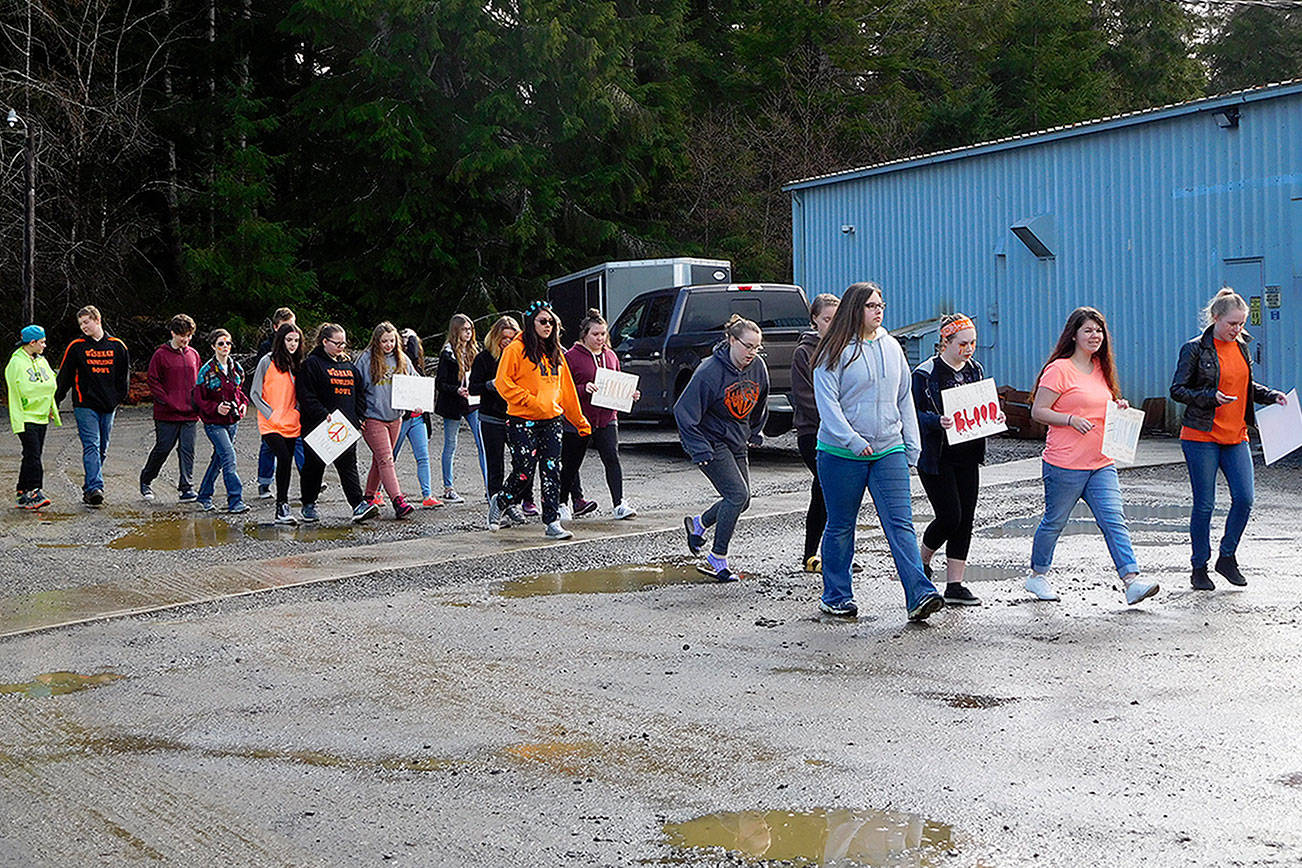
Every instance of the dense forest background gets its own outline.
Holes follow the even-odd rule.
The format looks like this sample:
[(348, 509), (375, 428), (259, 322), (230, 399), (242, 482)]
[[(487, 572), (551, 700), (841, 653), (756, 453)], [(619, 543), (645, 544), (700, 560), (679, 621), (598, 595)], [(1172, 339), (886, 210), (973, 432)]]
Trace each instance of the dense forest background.
[[(1275, 0), (566, 0), (0, 0), (0, 115), (11, 106), (38, 126), (37, 320), (52, 328), (54, 347), (73, 330), (72, 313), (87, 301), (100, 305), (111, 328), (139, 346), (160, 341), (165, 317), (185, 309), (205, 328), (224, 325), (249, 339), (274, 307), (289, 303), (308, 322), (329, 318), (365, 330), (384, 317), (431, 335), (458, 309), (477, 316), (541, 295), (546, 279), (608, 259), (697, 254), (732, 259), (739, 278), (790, 279), (789, 202), (779, 187), (790, 179), (1302, 76), (1302, 2)], [(5, 331), (21, 325), (22, 133), (0, 126), (0, 287)]]

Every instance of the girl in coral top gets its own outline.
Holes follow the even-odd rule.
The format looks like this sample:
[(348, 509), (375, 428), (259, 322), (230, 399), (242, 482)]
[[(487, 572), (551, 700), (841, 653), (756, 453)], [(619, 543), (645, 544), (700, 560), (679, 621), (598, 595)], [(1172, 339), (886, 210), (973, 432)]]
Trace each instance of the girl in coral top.
[(512, 457), (512, 470), (501, 492), (490, 498), (488, 520), (489, 530), (525, 520), (519, 507), (531, 490), (534, 471), (538, 469), (541, 480), (545, 534), (548, 539), (568, 539), (573, 535), (561, 525), (559, 518), (562, 417), (574, 425), (580, 436), (589, 436), (592, 428), (583, 414), (573, 380), (561, 348), (559, 319), (546, 301), (534, 301), (525, 312), (523, 330), (502, 353), (494, 381), (496, 391), (507, 403), (507, 435)]
[(1229, 287), (1221, 289), (1202, 311), (1205, 330), (1182, 346), (1170, 390), (1171, 398), (1186, 405), (1180, 440), (1191, 482), (1193, 500), (1190, 527), (1192, 551), (1192, 589), (1211, 590), (1215, 587), (1206, 570), (1210, 554), (1210, 520), (1214, 509), (1217, 470), (1224, 474), (1231, 494), (1231, 503), (1214, 570), (1236, 586), (1247, 585), (1237, 566), (1236, 550), (1250, 514), (1254, 493), (1252, 460), (1248, 444), (1247, 426), (1255, 423), (1254, 403), (1286, 403), (1285, 395), (1253, 382), (1251, 357), (1244, 343), (1248, 303)]
[(275, 481), (275, 524), (295, 525), (299, 522), (290, 512), (288, 502), (289, 483), (296, 441), (302, 432), (297, 400), (296, 381), (304, 355), (303, 334), (295, 324), (285, 323), (280, 326), (274, 336), (271, 351), (258, 362), (248, 396), (257, 409), (258, 431), (276, 458)]
[(1030, 574), (1024, 587), (1039, 600), (1059, 600), (1047, 579), (1056, 544), (1075, 504), (1083, 498), (1096, 519), (1123, 584), (1127, 603), (1134, 604), (1158, 592), (1158, 584), (1140, 577), (1124, 513), (1117, 472), (1113, 461), (1101, 453), (1105, 415), (1110, 401), (1122, 408), (1128, 407), (1119, 389), (1108, 329), (1103, 315), (1092, 307), (1081, 307), (1072, 312), (1035, 386), (1031, 416), (1049, 428), (1041, 465), (1046, 509), (1033, 538)]

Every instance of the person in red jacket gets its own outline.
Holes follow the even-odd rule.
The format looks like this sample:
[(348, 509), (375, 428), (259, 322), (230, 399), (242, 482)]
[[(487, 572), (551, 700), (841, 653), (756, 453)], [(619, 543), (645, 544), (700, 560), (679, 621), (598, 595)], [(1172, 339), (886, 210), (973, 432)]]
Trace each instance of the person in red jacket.
[[(583, 414), (592, 426), (592, 434), (584, 438), (570, 425), (565, 425), (562, 441), (560, 515), (562, 521), (587, 514), (597, 509), (598, 503), (584, 498), (579, 470), (590, 445), (596, 447), (604, 466), (607, 485), (611, 496), (612, 514), (615, 519), (628, 519), (636, 516), (636, 510), (624, 501), (622, 474), (618, 451), (617, 410), (592, 405), (592, 397), (597, 389), (596, 380), (598, 368), (620, 371), (618, 359), (608, 345), (608, 325), (597, 308), (588, 311), (579, 328), (579, 340), (564, 354), (575, 384)], [(637, 400), (641, 395), (635, 390), (632, 399)]]
[(206, 433), (213, 446), (213, 453), (198, 491), (198, 505), (205, 510), (212, 510), (217, 475), (222, 473), (227, 495), (227, 512), (233, 514), (248, 512), (249, 508), (242, 500), (243, 488), (237, 469), (234, 444), (239, 422), (246, 414), (248, 399), (242, 389), (243, 369), (231, 356), (233, 341), (229, 331), (219, 328), (211, 332), (208, 339), (215, 355), (199, 371), (194, 391), (194, 399)]
[(189, 345), (196, 329), (195, 321), (187, 314), (177, 314), (169, 323), (171, 339), (156, 349), (148, 365), (147, 377), (154, 404), (155, 443), (140, 474), (140, 494), (146, 501), (156, 499), (151, 487), (168, 455), (175, 448), (178, 454), (179, 475), (178, 488), (180, 502), (186, 503), (198, 500), (191, 483), (193, 467), (195, 430), (198, 417), (193, 396), (201, 358)]

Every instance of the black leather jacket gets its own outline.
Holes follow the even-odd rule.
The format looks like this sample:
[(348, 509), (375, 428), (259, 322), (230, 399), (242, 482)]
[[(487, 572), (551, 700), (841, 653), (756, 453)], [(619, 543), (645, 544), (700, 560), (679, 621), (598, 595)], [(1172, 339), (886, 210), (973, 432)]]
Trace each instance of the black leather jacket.
[[(1184, 426), (1207, 433), (1212, 431), (1215, 411), (1218, 405), (1215, 398), (1220, 382), (1220, 367), (1213, 336), (1213, 326), (1209, 326), (1201, 336), (1192, 339), (1182, 346), (1169, 392), (1174, 400), (1186, 405), (1182, 421)], [(1247, 425), (1255, 425), (1254, 404), (1274, 403), (1282, 393), (1252, 382), (1252, 361), (1246, 346), (1240, 341), (1239, 346), (1248, 367), (1251, 386), (1248, 406), (1244, 409)]]

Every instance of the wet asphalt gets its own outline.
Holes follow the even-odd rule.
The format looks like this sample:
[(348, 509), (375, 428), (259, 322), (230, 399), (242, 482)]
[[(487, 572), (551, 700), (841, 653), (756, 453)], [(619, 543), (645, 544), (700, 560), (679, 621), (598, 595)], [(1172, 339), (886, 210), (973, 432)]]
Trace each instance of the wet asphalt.
[[(1061, 538), (1054, 570), (1062, 603), (1031, 603), (1014, 578), (1026, 562), (1041, 492), (1034, 481), (983, 490), (971, 560), (981, 608), (944, 610), (924, 625), (909, 625), (871, 506), (861, 515), (856, 588), (862, 616), (851, 623), (817, 616), (818, 577), (798, 571), (802, 516), (743, 521), (732, 551), (746, 578), (733, 586), (701, 582), (676, 533), (652, 533), (396, 571), (141, 616), (0, 640), (0, 863), (52, 865), (116, 863), (510, 865), (734, 864), (748, 859), (846, 856), (856, 864), (983, 865), (1295, 864), (1302, 859), (1302, 700), (1296, 675), (1299, 652), (1297, 465), (1258, 468), (1256, 510), (1239, 554), (1250, 586), (1198, 594), (1187, 589), (1186, 481), (1181, 466), (1124, 471), (1123, 486), (1141, 566), (1164, 586), (1157, 598), (1126, 608), (1102, 540), (1085, 517)], [(257, 538), (262, 511), (240, 519), (196, 519), (172, 503), (142, 504), (129, 495), (150, 436), (147, 416), (131, 410), (110, 456), (110, 507), (90, 514), (71, 504), (81, 473), (74, 432), (51, 436), (46, 491), (56, 500), (47, 524), (12, 511), (3, 517), (5, 594), (26, 595), (342, 546), (408, 539), (482, 521), (477, 503), (355, 529), (338, 520), (339, 539)], [(628, 430), (624, 462), (630, 500), (660, 506), (705, 505), (707, 487), (663, 429)], [(792, 445), (780, 442), (756, 458), (757, 501), (806, 482)], [(584, 466), (589, 495), (607, 501), (596, 456)], [(16, 448), (0, 442), (0, 474), (16, 473)], [(1029, 455), (1026, 444), (997, 444), (999, 458)], [(144, 548), (108, 547), (134, 534)], [(185, 546), (159, 552), (148, 541)]]

